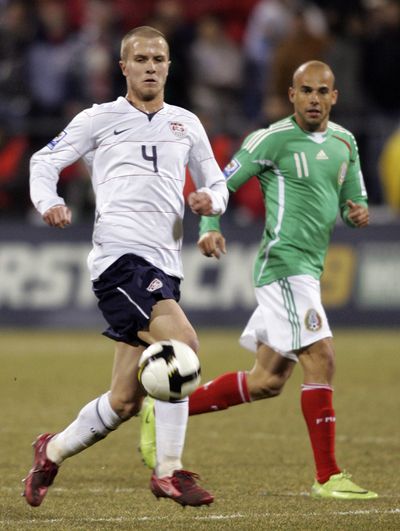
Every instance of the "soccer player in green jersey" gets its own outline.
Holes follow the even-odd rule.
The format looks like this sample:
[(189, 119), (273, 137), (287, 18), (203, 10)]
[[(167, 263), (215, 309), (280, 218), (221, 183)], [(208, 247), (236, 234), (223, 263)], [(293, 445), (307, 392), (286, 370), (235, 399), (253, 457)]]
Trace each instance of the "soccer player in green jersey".
[[(331, 235), (339, 212), (344, 222), (351, 227), (367, 227), (369, 220), (366, 192), (361, 171), (356, 141), (350, 132), (329, 120), (331, 108), (337, 101), (338, 93), (334, 86), (334, 76), (329, 66), (319, 61), (309, 61), (295, 71), (288, 96), (295, 110), (293, 115), (249, 135), (225, 170), (229, 191), (234, 192), (254, 175), (258, 178), (266, 205), (266, 223), (253, 274), (257, 306), (240, 338), (241, 345), (256, 353), (255, 366), (248, 372), (227, 373), (200, 387), (189, 398), (189, 415), (221, 410), (237, 404), (279, 395), (297, 363), (301, 365), (304, 376), (301, 394), (301, 407), (308, 429), (316, 466), (316, 477), (311, 493), (315, 498), (366, 499), (376, 498), (377, 494), (357, 485), (339, 468), (335, 458), (335, 414), (332, 402), (335, 361), (331, 330), (321, 301), (320, 278)], [(198, 244), (204, 255), (219, 258), (225, 251), (225, 240), (220, 230), (220, 217), (204, 218), (201, 223), (201, 234)], [(141, 445), (143, 457), (150, 465), (150, 443), (144, 430)], [(152, 405), (147, 403), (142, 416), (151, 417)]]

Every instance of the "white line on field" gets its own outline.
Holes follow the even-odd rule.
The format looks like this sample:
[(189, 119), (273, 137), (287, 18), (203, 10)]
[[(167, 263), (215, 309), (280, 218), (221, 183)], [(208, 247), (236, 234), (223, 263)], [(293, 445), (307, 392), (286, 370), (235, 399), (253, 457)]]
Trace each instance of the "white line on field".
[[(242, 513), (224, 514), (220, 514), (201, 516), (195, 516), (191, 517), (187, 511), (184, 516), (174, 516), (172, 520), (177, 521), (182, 520), (187, 521), (191, 519), (204, 521), (223, 520), (248, 519), (248, 518), (255, 519), (270, 517), (289, 517), (293, 515), (287, 512), (283, 513), (276, 513), (270, 512), (247, 515)], [(378, 509), (352, 510), (346, 511), (331, 511), (315, 512), (299, 513), (295, 516), (304, 518), (315, 517), (344, 516), (349, 516), (392, 515), (400, 515), (400, 508), (382, 510)], [(153, 516), (131, 517), (121, 517), (97, 518), (79, 518), (79, 522), (94, 523), (100, 523), (104, 522), (108, 523), (139, 522), (153, 522), (171, 520), (171, 516)], [(13, 520), (7, 519), (0, 520), (0, 524), (9, 524), (17, 522), (21, 524), (48, 523), (59, 524), (70, 520), (62, 518), (56, 519), (37, 519), (28, 519), (24, 520), (18, 519)]]
[[(87, 488), (83, 487), (74, 487), (72, 492), (82, 492), (96, 494), (105, 494), (112, 493), (116, 494), (123, 493), (133, 493), (137, 494), (148, 490), (143, 488), (123, 487), (120, 488), (94, 487)], [(307, 491), (287, 491), (277, 492), (261, 490), (257, 492), (262, 496), (272, 497), (309, 497), (310, 493)], [(0, 492), (6, 492), (10, 493), (15, 492), (21, 492), (20, 488), (13, 486), (14, 487), (8, 486), (0, 485)], [(400, 498), (400, 493), (395, 493), (379, 493), (379, 499)], [(51, 492), (62, 494), (71, 492), (72, 489), (65, 487), (52, 487)]]

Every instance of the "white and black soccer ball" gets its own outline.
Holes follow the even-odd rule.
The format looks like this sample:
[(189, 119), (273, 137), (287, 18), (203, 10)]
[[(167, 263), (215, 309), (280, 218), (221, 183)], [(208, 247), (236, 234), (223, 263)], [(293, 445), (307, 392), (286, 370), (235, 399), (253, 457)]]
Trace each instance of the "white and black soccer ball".
[(138, 376), (139, 380), (149, 395), (159, 400), (173, 402), (184, 398), (189, 395), (198, 387), (201, 377), (201, 371), (199, 359), (193, 350), (186, 344), (177, 340), (165, 340), (156, 342), (149, 346), (142, 354), (139, 361), (139, 371)]

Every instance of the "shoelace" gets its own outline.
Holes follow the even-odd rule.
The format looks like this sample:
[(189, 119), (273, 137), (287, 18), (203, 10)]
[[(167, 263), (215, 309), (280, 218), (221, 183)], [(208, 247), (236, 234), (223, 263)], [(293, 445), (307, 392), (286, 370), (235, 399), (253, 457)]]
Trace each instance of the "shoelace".
[(196, 473), (184, 470), (180, 470), (176, 472), (176, 473), (173, 477), (172, 481), (173, 481), (174, 486), (179, 487), (179, 481), (185, 482), (186, 486), (197, 487), (196, 483), (195, 482), (196, 479), (200, 479), (200, 476)]

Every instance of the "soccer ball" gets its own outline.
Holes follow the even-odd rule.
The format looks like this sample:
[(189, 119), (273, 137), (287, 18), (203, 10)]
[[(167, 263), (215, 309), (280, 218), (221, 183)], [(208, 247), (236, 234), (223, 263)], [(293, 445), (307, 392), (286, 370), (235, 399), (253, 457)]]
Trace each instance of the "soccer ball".
[(165, 340), (154, 343), (147, 348), (142, 354), (139, 361), (139, 369), (138, 376), (139, 380), (149, 395), (159, 400), (172, 402), (177, 401), (191, 394), (199, 386), (201, 370), (199, 359), (193, 350), (186, 344), (177, 340)]

